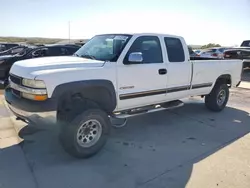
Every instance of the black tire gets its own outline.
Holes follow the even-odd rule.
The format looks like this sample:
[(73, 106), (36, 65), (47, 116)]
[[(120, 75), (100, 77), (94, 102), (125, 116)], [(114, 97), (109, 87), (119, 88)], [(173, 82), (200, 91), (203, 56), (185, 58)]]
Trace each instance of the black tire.
[[(208, 109), (215, 112), (219, 112), (223, 110), (225, 107), (228, 101), (229, 97), (229, 90), (228, 85), (224, 83), (219, 82), (217, 83), (216, 83), (210, 94), (205, 97), (205, 104)], [(225, 98), (219, 102), (219, 95), (223, 92), (225, 94)]]
[[(73, 120), (66, 125), (63, 126), (61, 131), (60, 138), (61, 143), (66, 152), (75, 157), (80, 158), (87, 158), (92, 156), (95, 154), (100, 151), (107, 141), (110, 130), (111, 124), (108, 115), (103, 111), (99, 109), (88, 109), (75, 117)], [(78, 139), (77, 136), (78, 132), (79, 134), (79, 130), (82, 125), (83, 124), (89, 121), (95, 121), (100, 123), (101, 129), (101, 134), (97, 141), (92, 145), (88, 147), (83, 146), (80, 144), (85, 144), (83, 140), (83, 136), (80, 140), (80, 135)], [(87, 128), (81, 128), (85, 130)]]

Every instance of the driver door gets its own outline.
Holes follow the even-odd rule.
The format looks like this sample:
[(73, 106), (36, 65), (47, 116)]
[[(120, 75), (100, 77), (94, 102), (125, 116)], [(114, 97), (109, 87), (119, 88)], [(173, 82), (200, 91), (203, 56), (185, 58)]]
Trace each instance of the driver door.
[[(122, 54), (118, 61), (117, 77), (118, 79), (117, 88), (118, 94), (117, 98), (118, 98), (117, 110), (122, 110), (134, 108), (147, 105), (154, 104), (162, 102), (166, 99), (166, 87), (167, 83), (166, 66), (162, 52), (162, 46), (160, 40), (157, 36), (140, 36), (131, 39), (132, 43), (128, 44), (129, 47), (124, 50), (128, 52), (126, 54)], [(129, 62), (129, 56), (131, 53), (142, 54), (142, 62)]]

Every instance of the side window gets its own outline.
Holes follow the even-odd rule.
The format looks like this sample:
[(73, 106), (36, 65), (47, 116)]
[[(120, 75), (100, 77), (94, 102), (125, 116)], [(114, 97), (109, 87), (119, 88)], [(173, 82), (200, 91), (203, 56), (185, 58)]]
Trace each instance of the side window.
[(68, 50), (65, 48), (61, 47), (60, 50), (60, 55), (64, 56), (67, 55), (68, 55)]
[(142, 54), (143, 59), (142, 63), (163, 63), (162, 52), (162, 51), (159, 38), (156, 36), (140, 36), (142, 37), (138, 37), (133, 43), (126, 55), (124, 61), (128, 62), (128, 55), (134, 52), (141, 52)]
[(1, 50), (3, 51), (7, 50), (7, 49), (6, 45), (2, 44), (4, 45), (1, 45)]
[(16, 48), (11, 51), (11, 53), (19, 53), (25, 48), (21, 47), (18, 47), (20, 48)]
[(48, 55), (48, 49), (46, 48), (41, 48), (43, 49), (39, 49), (32, 52), (30, 56), (33, 58), (39, 57), (43, 57)]
[(31, 57), (39, 57), (40, 55), (41, 50), (39, 49), (40, 50), (36, 50), (31, 53)]
[(183, 47), (181, 42), (180, 39), (176, 38), (169, 37), (165, 37), (164, 39), (168, 55), (169, 62), (184, 62), (185, 60), (185, 56)]
[(49, 50), (48, 56), (60, 56), (61, 54), (61, 47), (50, 47)]
[(77, 48), (68, 48), (67, 51), (68, 51), (68, 55), (72, 55), (79, 49)]
[(42, 57), (48, 56), (48, 50), (49, 49), (45, 48), (43, 49), (42, 49), (40, 53), (41, 54), (41, 58)]
[(224, 48), (220, 48), (219, 51), (219, 52), (223, 53), (225, 49)]

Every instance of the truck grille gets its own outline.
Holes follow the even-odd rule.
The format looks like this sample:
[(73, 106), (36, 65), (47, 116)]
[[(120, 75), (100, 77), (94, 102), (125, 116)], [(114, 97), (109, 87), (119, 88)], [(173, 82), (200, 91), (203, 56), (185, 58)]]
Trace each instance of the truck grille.
[(16, 96), (20, 98), (21, 96), (21, 92), (14, 89), (11, 89), (11, 92)]
[[(22, 78), (14, 75), (12, 74), (10, 74), (9, 78), (11, 82), (12, 82), (18, 85), (22, 85)], [(20, 98), (21, 96), (21, 92), (12, 88), (11, 87), (11, 92), (16, 96)]]
[(22, 78), (19, 77), (14, 75), (10, 74), (10, 80), (14, 83), (20, 85), (22, 85)]

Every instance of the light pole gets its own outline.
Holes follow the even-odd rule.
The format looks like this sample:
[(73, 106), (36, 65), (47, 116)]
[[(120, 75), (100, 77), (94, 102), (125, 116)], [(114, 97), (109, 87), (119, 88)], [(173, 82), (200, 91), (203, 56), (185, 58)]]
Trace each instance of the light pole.
[(70, 42), (70, 20), (68, 23), (68, 34), (69, 44)]

